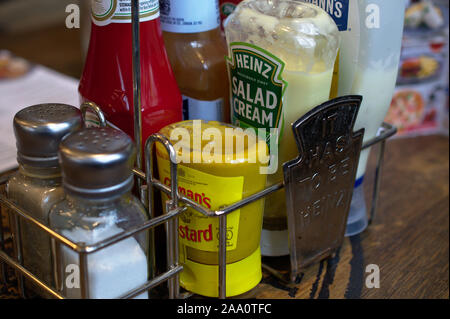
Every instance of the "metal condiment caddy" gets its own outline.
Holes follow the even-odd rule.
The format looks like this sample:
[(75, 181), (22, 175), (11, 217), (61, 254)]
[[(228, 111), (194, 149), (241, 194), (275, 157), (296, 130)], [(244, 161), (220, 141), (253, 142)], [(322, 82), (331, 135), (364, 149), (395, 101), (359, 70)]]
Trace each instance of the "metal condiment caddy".
[[(33, 224), (50, 237), (54, 249), (58, 243), (64, 245), (78, 254), (80, 270), (80, 281), (81, 295), (84, 300), (89, 298), (89, 283), (87, 261), (89, 255), (133, 236), (141, 232), (150, 231), (150, 251), (149, 260), (150, 270), (149, 281), (120, 297), (124, 299), (129, 299), (166, 282), (168, 283), (168, 298), (173, 299), (190, 297), (189, 293), (180, 293), (179, 280), (179, 274), (183, 269), (178, 260), (179, 241), (178, 234), (178, 215), (185, 211), (187, 205), (205, 216), (219, 218), (219, 263), (218, 294), (219, 298), (226, 298), (226, 238), (227, 218), (228, 214), (283, 188), (292, 186), (282, 182), (271, 186), (261, 191), (217, 211), (210, 210), (183, 196), (178, 193), (176, 154), (174, 147), (166, 137), (160, 134), (154, 134), (146, 141), (143, 155), (141, 147), (137, 147), (137, 158), (134, 172), (141, 199), (147, 209), (150, 219), (142, 225), (125, 231), (112, 237), (92, 245), (86, 245), (82, 243), (75, 243), (62, 236), (32, 217), (25, 211), (9, 200), (5, 195), (0, 193), (0, 278), (7, 284), (6, 264), (16, 270), (18, 280), (19, 290), (24, 297), (24, 276), (40, 287), (53, 297), (60, 299), (65, 298), (57, 288), (49, 287), (23, 266), (23, 259), (20, 253), (22, 244), (19, 231), (15, 231), (18, 236), (13, 237), (14, 250), (18, 252), (15, 258), (7, 254), (5, 247), (5, 233), (2, 227), (2, 214), (8, 210), (15, 225), (19, 225), (19, 219), (25, 222)], [(142, 145), (142, 121), (141, 117), (140, 80), (139, 17), (138, 10), (140, 0), (132, 0), (133, 60), (133, 77), (135, 136), (136, 145)], [(386, 140), (396, 133), (396, 128), (384, 122), (377, 137), (362, 146), (362, 150), (379, 143), (380, 147), (378, 154), (370, 214), (370, 222), (376, 214)], [(166, 186), (153, 176), (153, 147), (155, 143), (162, 143), (169, 154), (171, 165), (171, 187)], [(154, 227), (166, 224), (166, 240), (167, 270), (161, 274), (155, 275), (156, 270)], [(155, 217), (153, 206), (154, 189), (167, 193), (171, 199), (165, 203), (167, 214)], [(80, 107), (84, 115), (89, 111), (97, 115), (100, 125), (107, 125), (105, 118), (99, 107), (93, 103), (85, 103)], [(0, 181), (0, 187), (4, 186), (7, 181), (7, 176)], [(293, 202), (286, 203), (292, 206)], [(145, 174), (143, 168), (145, 164)]]

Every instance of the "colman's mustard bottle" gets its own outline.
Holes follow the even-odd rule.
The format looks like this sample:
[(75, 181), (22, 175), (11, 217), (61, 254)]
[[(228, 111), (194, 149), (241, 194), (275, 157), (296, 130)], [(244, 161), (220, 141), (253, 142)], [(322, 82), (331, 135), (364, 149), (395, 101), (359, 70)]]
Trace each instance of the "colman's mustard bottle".
[[(223, 123), (211, 121), (190, 120), (167, 126), (159, 132), (168, 137), (176, 148), (178, 163), (178, 190), (179, 194), (212, 211), (228, 206), (264, 189), (267, 175), (261, 173), (261, 169), (267, 165), (268, 159), (266, 142), (250, 132)], [(189, 207), (179, 218), (179, 233), (180, 261), (184, 268), (180, 276), (180, 283), (183, 288), (200, 295), (211, 297), (218, 297), (218, 285), (219, 217), (208, 217)], [(227, 226), (226, 293), (227, 297), (240, 295), (254, 288), (262, 278), (261, 265), (260, 241), (263, 217), (264, 199), (261, 199), (227, 215)], [(171, 186), (170, 163), (166, 150), (162, 144), (157, 143), (158, 168), (160, 180), (167, 186)], [(164, 194), (163, 201), (169, 199)]]

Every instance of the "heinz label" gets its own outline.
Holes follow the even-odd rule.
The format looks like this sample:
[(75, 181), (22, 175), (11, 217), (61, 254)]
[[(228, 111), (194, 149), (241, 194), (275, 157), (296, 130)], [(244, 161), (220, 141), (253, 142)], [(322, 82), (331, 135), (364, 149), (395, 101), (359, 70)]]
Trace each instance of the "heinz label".
[[(243, 177), (221, 177), (201, 172), (191, 168), (178, 166), (178, 190), (179, 194), (190, 199), (200, 205), (213, 211), (229, 205), (242, 199), (244, 179)], [(188, 208), (185, 212), (180, 215), (178, 231), (180, 243), (181, 245), (204, 251), (215, 252), (219, 251), (219, 218), (205, 216), (192, 208)], [(227, 250), (232, 250), (236, 249), (239, 232), (240, 209), (227, 215)], [(158, 166), (161, 181), (167, 186), (171, 186), (170, 173), (170, 162), (158, 157)]]
[[(92, 20), (96, 25), (103, 26), (113, 23), (131, 23), (131, 0), (91, 0), (91, 8)], [(159, 4), (158, 0), (139, 0), (140, 10), (140, 20), (141, 22), (155, 19), (159, 17)]]
[(262, 48), (246, 43), (233, 43), (230, 45), (232, 57), (227, 58), (228, 63), (231, 91), (232, 123), (244, 129), (249, 128), (253, 128), (257, 129), (262, 128), (266, 129), (266, 141), (270, 148), (269, 138), (274, 136), (268, 133), (274, 128), (278, 133), (282, 128), (283, 116), (282, 112), (283, 108), (283, 98), (287, 85), (282, 76), (285, 65), (285, 63), (278, 58)]

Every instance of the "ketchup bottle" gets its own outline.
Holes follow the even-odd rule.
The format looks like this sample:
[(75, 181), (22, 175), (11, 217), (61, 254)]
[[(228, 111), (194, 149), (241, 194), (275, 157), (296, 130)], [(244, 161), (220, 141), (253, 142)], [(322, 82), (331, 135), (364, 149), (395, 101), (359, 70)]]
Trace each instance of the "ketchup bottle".
[[(91, 1), (92, 13), (92, 28), (88, 53), (79, 87), (80, 98), (81, 102), (92, 101), (99, 105), (106, 116), (107, 120), (122, 130), (130, 136), (134, 138), (132, 51), (131, 0), (98, 0)], [(149, 136), (169, 124), (181, 121), (182, 117), (182, 99), (168, 59), (162, 36), (159, 15), (159, 0), (140, 0), (140, 39), (141, 61), (141, 86), (142, 138), (143, 144)]]

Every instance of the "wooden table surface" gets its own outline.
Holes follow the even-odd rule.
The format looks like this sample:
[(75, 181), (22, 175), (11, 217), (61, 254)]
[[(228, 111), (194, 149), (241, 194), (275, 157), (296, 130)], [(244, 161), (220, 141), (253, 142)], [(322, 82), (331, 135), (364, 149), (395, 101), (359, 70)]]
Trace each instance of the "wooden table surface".
[[(449, 298), (449, 139), (440, 135), (407, 139), (395, 139), (387, 142), (384, 171), (381, 187), (378, 212), (371, 226), (362, 234), (345, 239), (343, 244), (336, 256), (305, 269), (297, 284), (290, 284), (265, 271), (262, 282), (247, 297), (264, 299), (357, 298)], [(264, 258), (263, 262), (281, 274), (287, 276), (289, 268), (289, 257), (281, 258)], [(380, 288), (367, 288), (365, 283), (367, 278), (366, 267), (371, 264), (378, 265), (380, 272)], [(0, 298), (18, 298), (17, 291), (12, 287), (7, 288), (0, 285)], [(374, 151), (370, 158), (368, 171), (372, 171), (375, 166), (375, 156)], [(370, 173), (366, 185), (372, 184)], [(365, 192), (370, 195), (370, 186)]]
[[(259, 298), (449, 298), (449, 139), (438, 135), (405, 139), (395, 139), (388, 142), (386, 147), (384, 172), (382, 178), (378, 212), (371, 226), (361, 234), (350, 238), (346, 238), (338, 254), (333, 258), (322, 262), (306, 269), (300, 283), (291, 286), (266, 273), (255, 294)], [(380, 272), (380, 288), (367, 288), (365, 283), (367, 278), (366, 267), (372, 264), (378, 265)], [(265, 258), (263, 261), (279, 271), (287, 273), (289, 266), (289, 258)], [(369, 172), (375, 167), (375, 155), (372, 151)], [(365, 182), (370, 185), (370, 178)], [(365, 191), (370, 194), (370, 188)]]
[[(303, 276), (298, 284), (290, 285), (265, 272), (263, 281), (249, 296), (262, 298), (449, 298), (449, 139), (440, 135), (407, 139), (394, 139), (387, 143), (378, 214), (369, 229), (360, 235), (345, 239), (343, 246), (335, 257), (305, 269)], [(58, 27), (42, 32), (38, 31), (21, 35), (8, 36), (0, 34), (0, 42), (3, 47), (34, 62), (43, 64), (75, 77), (80, 75), (81, 67), (81, 52), (79, 40), (79, 32), (75, 30), (68, 31)], [(365, 284), (367, 274), (366, 265), (376, 264), (380, 270), (380, 288), (368, 289)], [(265, 258), (264, 262), (282, 273), (286, 274), (289, 268), (289, 258)], [(7, 290), (0, 286), (0, 295), (12, 298), (17, 297), (13, 288)], [(368, 171), (373, 171), (376, 156), (372, 153)], [(367, 185), (371, 185), (373, 177), (369, 176), (366, 180)], [(369, 196), (371, 191), (369, 187), (366, 191)]]

